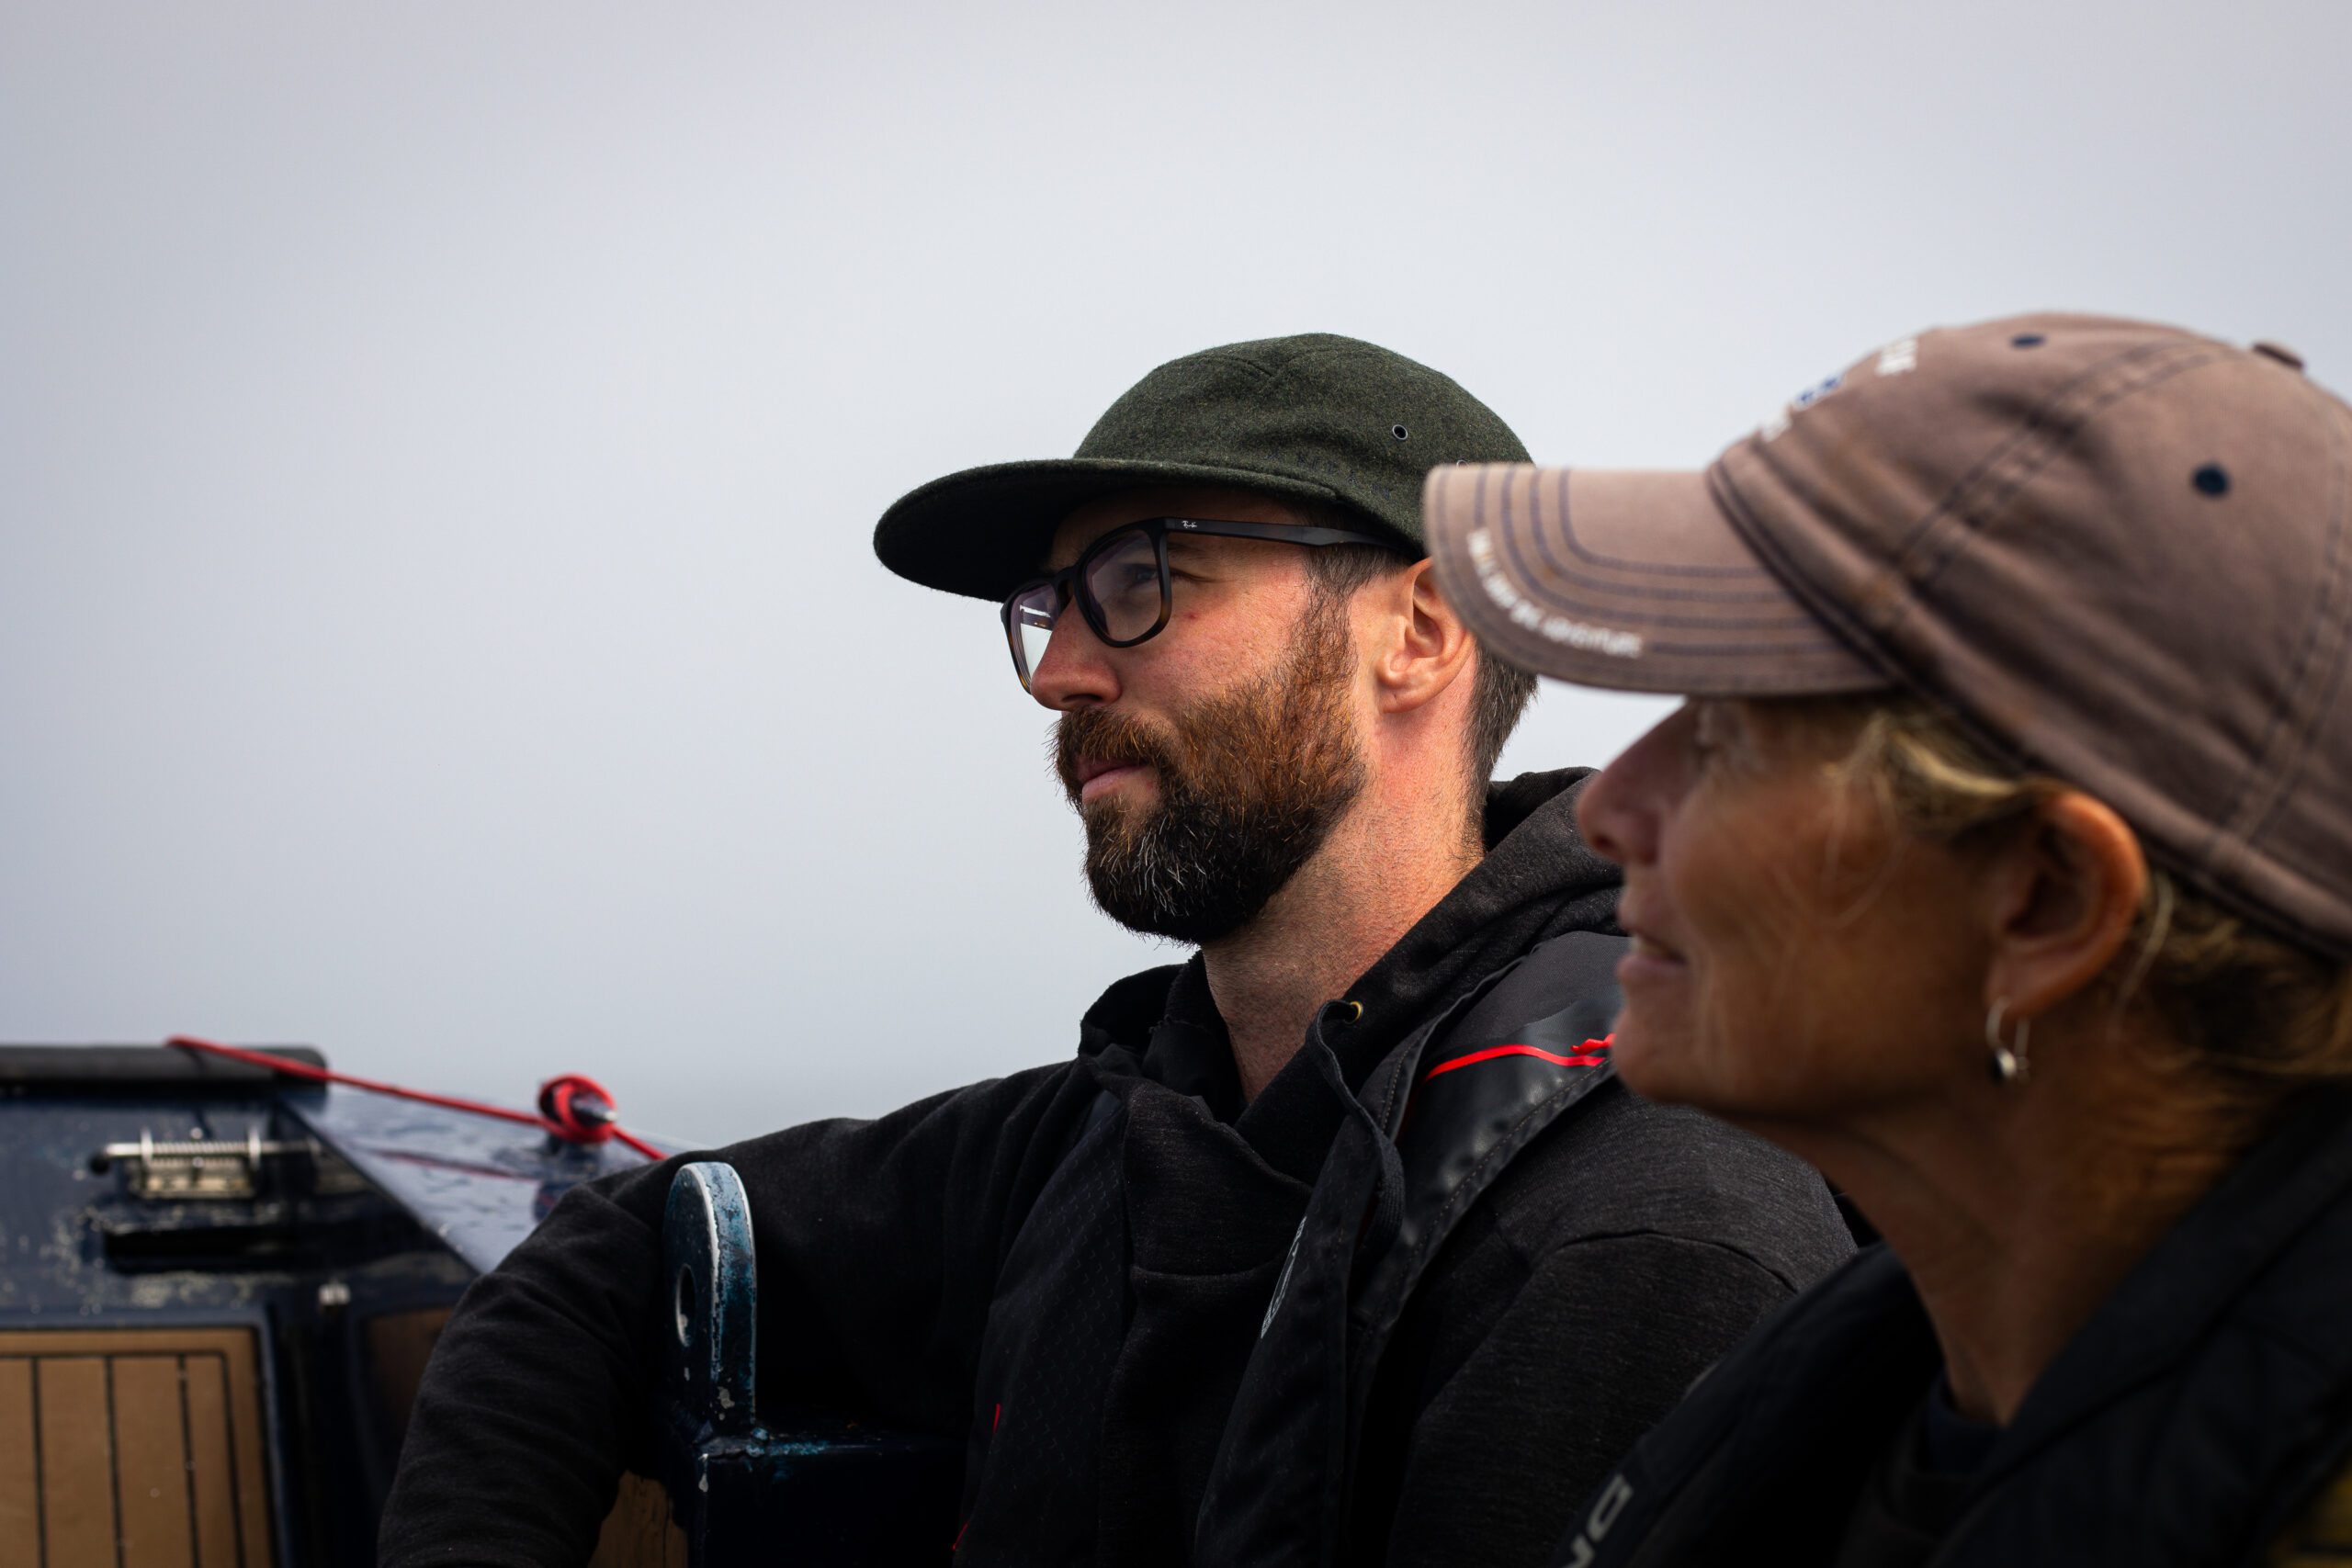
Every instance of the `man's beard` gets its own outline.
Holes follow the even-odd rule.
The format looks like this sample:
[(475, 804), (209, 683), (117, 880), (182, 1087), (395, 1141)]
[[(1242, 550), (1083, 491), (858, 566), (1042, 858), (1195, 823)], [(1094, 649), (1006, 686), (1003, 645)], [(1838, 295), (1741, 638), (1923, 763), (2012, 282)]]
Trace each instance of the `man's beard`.
[[(1317, 852), (1365, 784), (1365, 767), (1348, 709), (1352, 648), (1343, 606), (1317, 602), (1303, 614), (1290, 649), (1277, 668), (1236, 691), (1202, 700), (1174, 718), (1171, 734), (1097, 708), (1066, 712), (1057, 731), (1057, 769), (1088, 830), (1086, 871), (1096, 903), (1110, 917), (1133, 930), (1197, 945), (1216, 941), (1250, 921)], [(1081, 758), (1148, 765), (1155, 771), (1159, 800), (1149, 806), (1106, 798), (1080, 804), (1078, 765)]]

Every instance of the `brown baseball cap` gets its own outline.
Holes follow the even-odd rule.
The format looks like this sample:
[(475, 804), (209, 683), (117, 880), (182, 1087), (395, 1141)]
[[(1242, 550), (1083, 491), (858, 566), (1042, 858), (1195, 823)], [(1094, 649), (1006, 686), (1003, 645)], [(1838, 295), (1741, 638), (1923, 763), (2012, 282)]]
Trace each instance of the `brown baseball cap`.
[(1436, 469), (1424, 491), (1428, 538), (1441, 582), (1480, 638), (1508, 660), (1585, 685), (1715, 696), (1796, 696), (1905, 688), (1931, 699), (2000, 754), (2086, 788), (2126, 816), (2159, 861), (2267, 927), (2336, 955), (2352, 955), (2352, 687), (2344, 678), (2352, 629), (2352, 409), (2306, 378), (2295, 354), (2269, 344), (2244, 349), (2171, 326), (2054, 313), (1929, 331), (1885, 345), (1808, 389), (1702, 472), (1662, 473), (1484, 465)]

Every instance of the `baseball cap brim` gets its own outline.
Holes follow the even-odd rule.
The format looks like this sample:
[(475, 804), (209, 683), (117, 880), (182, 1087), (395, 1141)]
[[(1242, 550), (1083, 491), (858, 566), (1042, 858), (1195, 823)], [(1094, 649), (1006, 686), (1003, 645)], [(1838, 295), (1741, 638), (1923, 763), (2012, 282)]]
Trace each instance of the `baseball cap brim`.
[(1441, 587), (1483, 643), (1510, 663), (1573, 682), (1617, 690), (1726, 697), (1823, 695), (1884, 689), (1894, 680), (1817, 618), (1750, 547), (1703, 472), (1611, 471), (1492, 463), (1434, 469), (1424, 489), (1424, 521)]
[(1147, 459), (1073, 458), (1018, 461), (970, 468), (924, 484), (892, 504), (876, 525), (873, 542), (878, 558), (894, 573), (931, 588), (995, 601), (1038, 574), (1056, 528), (1068, 513), (1090, 501), (1124, 491), (1161, 486), (1213, 485), (1236, 487), (1281, 497), (1324, 501), (1339, 499), (1329, 487), (1250, 469)]

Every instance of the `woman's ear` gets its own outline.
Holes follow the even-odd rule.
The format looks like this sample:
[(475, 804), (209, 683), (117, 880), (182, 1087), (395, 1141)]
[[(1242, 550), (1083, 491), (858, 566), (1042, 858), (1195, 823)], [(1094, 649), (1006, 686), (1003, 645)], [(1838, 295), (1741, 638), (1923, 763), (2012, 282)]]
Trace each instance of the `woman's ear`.
[(1469, 666), (1475, 645), (1466, 626), (1437, 586), (1432, 561), (1424, 558), (1384, 583), (1377, 601), (1385, 636), (1374, 645), (1379, 651), (1373, 670), (1379, 708), (1382, 712), (1403, 713), (1420, 707), (1452, 685)]
[(2032, 1019), (2055, 1009), (2089, 987), (2112, 963), (2136, 923), (2150, 875), (2138, 836), (2109, 806), (2080, 791), (2066, 788), (2038, 805), (2030, 819), (1996, 852), (1986, 907), (1992, 953), (1986, 978), (1986, 1006), (2004, 1001), (2008, 1018)]

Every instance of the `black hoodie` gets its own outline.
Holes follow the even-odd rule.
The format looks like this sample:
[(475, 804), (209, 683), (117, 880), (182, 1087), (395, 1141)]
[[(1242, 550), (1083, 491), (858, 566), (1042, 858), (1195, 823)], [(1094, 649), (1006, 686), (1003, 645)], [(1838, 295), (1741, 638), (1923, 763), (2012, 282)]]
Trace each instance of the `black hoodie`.
[(1587, 1488), (1756, 1320), (1845, 1256), (1846, 1235), (1819, 1181), (1782, 1154), (1693, 1114), (1649, 1106), (1607, 1081), (1521, 1150), (1459, 1217), (1404, 1306), (1367, 1395), (1337, 1413), (1352, 1456), (1343, 1496), (1310, 1521), (1218, 1517), (1217, 1510), (1264, 1506), (1234, 1404), (1336, 1135), (1379, 1068), (1482, 983), (1566, 932), (1613, 931), (1614, 874), (1575, 833), (1573, 772), (1523, 776), (1489, 793), (1487, 858), (1318, 1018), (1299, 1055), (1246, 1106), (1199, 959), (1114, 984), (1083, 1019), (1077, 1058), (941, 1095), (875, 1122), (820, 1122), (599, 1181), (567, 1197), (535, 1235), (469, 1292), (437, 1348), (416, 1406), (380, 1540), (385, 1568), (577, 1564), (587, 1560), (624, 1467), (644, 1462), (663, 1202), (678, 1162), (719, 1157), (736, 1166), (749, 1195), (760, 1266), (761, 1396), (836, 1404), (878, 1421), (968, 1438), (961, 1562), (1189, 1563), (1196, 1540), (1253, 1542), (1249, 1556), (1407, 1563), (1540, 1562)]

